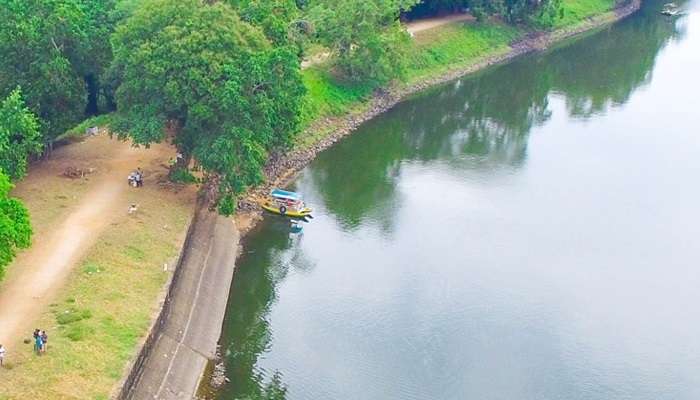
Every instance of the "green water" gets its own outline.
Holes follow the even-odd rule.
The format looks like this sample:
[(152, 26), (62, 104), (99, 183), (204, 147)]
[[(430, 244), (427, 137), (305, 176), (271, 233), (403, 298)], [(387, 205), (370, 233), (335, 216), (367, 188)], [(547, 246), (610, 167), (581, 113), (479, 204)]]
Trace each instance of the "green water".
[(460, 399), (579, 399), (690, 400), (700, 396), (700, 102), (700, 1), (683, 4), (689, 14), (673, 20), (657, 14), (662, 3), (647, 3), (643, 11), (624, 22), (544, 54), (529, 57), (423, 93), (362, 127), (358, 132), (318, 157), (301, 175), (294, 186), (315, 209), (315, 219), (304, 227), (303, 235), (292, 235), (285, 220), (270, 216), (247, 238), (235, 277), (221, 344), (230, 381), (218, 394), (219, 399), (287, 398), (291, 400)]

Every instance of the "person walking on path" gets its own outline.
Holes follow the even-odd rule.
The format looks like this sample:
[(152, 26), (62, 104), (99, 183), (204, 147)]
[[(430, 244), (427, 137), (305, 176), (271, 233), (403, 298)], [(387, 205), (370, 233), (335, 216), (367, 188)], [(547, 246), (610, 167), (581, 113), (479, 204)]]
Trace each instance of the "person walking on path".
[(4, 366), (3, 365), (4, 358), (6, 351), (6, 350), (1, 343), (0, 346), (0, 367)]

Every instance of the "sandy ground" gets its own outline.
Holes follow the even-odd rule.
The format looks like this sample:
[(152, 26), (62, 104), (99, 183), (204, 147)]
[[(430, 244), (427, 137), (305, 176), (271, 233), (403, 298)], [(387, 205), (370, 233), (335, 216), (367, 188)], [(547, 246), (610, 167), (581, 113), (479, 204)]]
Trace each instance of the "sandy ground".
[(447, 24), (466, 21), (473, 21), (476, 19), (470, 14), (463, 13), (465, 14), (456, 14), (439, 17), (418, 20), (406, 24), (407, 31), (412, 35), (422, 31), (432, 29)]
[[(435, 28), (447, 24), (468, 21), (475, 21), (475, 18), (470, 14), (457, 14), (418, 20), (405, 24), (407, 32), (412, 36), (419, 32)], [(323, 62), (330, 56), (330, 52), (321, 52), (301, 61), (301, 69), (305, 69)]]
[[(30, 336), (33, 329), (31, 323), (36, 320), (46, 311), (73, 268), (102, 232), (119, 217), (127, 213), (130, 203), (129, 192), (137, 189), (129, 187), (126, 182), (127, 175), (139, 165), (144, 171), (146, 184), (155, 177), (149, 177), (149, 172), (168, 160), (175, 152), (167, 145), (156, 145), (148, 149), (131, 147), (129, 143), (119, 142), (102, 135), (58, 149), (49, 162), (42, 162), (31, 168), (28, 177), (19, 184), (13, 194), (25, 200), (32, 216), (35, 233), (31, 248), (22, 252), (8, 268), (6, 278), (0, 285), (0, 343), (12, 345)], [(36, 200), (40, 197), (72, 187), (76, 189), (69, 194), (68, 204), (59, 205), (49, 199)], [(60, 176), (68, 166), (94, 171), (84, 178), (72, 179)], [(45, 210), (50, 205), (61, 210)], [(34, 214), (40, 222), (35, 221)], [(55, 197), (67, 198), (63, 195)]]

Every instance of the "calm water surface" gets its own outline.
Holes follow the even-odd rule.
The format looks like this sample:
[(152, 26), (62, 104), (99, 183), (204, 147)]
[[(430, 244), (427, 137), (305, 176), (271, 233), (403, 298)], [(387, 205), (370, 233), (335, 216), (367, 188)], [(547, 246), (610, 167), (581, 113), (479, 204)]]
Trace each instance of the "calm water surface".
[(222, 342), (230, 383), (219, 392), (219, 399), (285, 398), (290, 400), (461, 399), (576, 399), (700, 400), (700, 0), (683, 4), (689, 14), (673, 20), (657, 15), (662, 3), (647, 3), (644, 10), (629, 20), (550, 52), (526, 58), (424, 93), (365, 125), (356, 134), (319, 156), (294, 185), (314, 207), (316, 218), (295, 236), (282, 218), (270, 217), (248, 238), (235, 277)]

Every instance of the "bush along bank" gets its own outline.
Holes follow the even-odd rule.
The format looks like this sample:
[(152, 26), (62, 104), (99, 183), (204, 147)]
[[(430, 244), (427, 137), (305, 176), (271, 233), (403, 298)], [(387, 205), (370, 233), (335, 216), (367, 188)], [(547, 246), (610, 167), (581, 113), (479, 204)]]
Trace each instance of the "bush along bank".
[(433, 86), (441, 84), (528, 53), (545, 50), (555, 44), (577, 35), (615, 22), (632, 14), (640, 8), (642, 0), (633, 0), (623, 3), (616, 3), (610, 0), (566, 0), (564, 9), (571, 9), (574, 16), (563, 17), (553, 30), (543, 31), (524, 26), (513, 27), (495, 19), (485, 22), (470, 22), (445, 25), (417, 34), (412, 45), (414, 53), (402, 83), (395, 81), (383, 88), (373, 89), (369, 85), (345, 83), (335, 80), (328, 64), (317, 65), (303, 71), (303, 78), (308, 90), (303, 110), (304, 131), (290, 151), (271, 154), (264, 170), (265, 184), (250, 189), (240, 198), (238, 206), (238, 219), (248, 225), (252, 215), (260, 214), (257, 199), (267, 194), (271, 188), (284, 186), (319, 153), (354, 131), (364, 122), (388, 110), (410, 95)]

